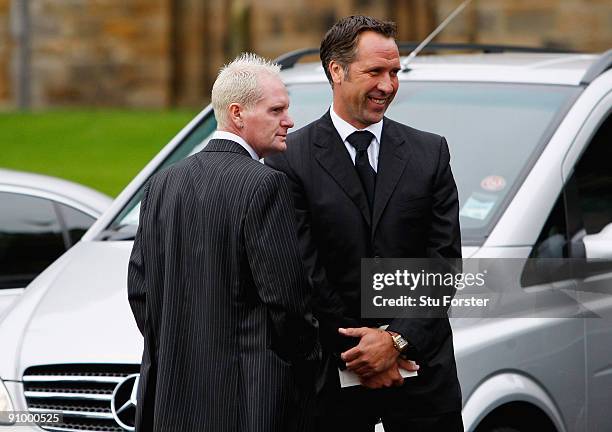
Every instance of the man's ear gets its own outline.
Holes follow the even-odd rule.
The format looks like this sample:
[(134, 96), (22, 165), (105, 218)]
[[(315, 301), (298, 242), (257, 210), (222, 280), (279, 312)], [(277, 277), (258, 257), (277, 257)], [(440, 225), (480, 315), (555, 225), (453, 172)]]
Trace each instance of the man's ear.
[(242, 116), (243, 109), (241, 105), (237, 103), (231, 103), (228, 108), (229, 114), (229, 118), (235, 127), (239, 129), (243, 127), (244, 122)]
[(344, 69), (337, 61), (333, 60), (329, 62), (329, 70), (332, 80), (333, 84), (338, 84), (342, 82), (344, 79)]

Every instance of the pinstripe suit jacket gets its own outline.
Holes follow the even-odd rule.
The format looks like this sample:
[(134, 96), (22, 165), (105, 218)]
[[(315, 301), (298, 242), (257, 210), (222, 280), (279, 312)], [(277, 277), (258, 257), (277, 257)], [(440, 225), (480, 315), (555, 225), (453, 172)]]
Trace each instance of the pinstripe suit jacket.
[(128, 292), (131, 307), (145, 343), (142, 361), (136, 418), (136, 431), (216, 431), (282, 432), (306, 429), (303, 405), (314, 382), (314, 365), (318, 358), (317, 325), (309, 310), (310, 292), (298, 251), (294, 212), (285, 176), (252, 159), (240, 145), (231, 141), (213, 139), (203, 151), (155, 175), (146, 185), (141, 207), (140, 222), (129, 265)]

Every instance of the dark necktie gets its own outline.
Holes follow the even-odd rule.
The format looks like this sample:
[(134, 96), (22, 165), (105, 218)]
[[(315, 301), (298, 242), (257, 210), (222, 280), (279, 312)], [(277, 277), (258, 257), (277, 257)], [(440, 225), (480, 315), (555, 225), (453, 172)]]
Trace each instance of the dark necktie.
[(374, 199), (375, 184), (376, 174), (369, 162), (367, 150), (374, 136), (370, 131), (355, 131), (347, 137), (347, 140), (356, 150), (355, 166), (367, 197), (370, 207), (370, 211), (372, 211)]

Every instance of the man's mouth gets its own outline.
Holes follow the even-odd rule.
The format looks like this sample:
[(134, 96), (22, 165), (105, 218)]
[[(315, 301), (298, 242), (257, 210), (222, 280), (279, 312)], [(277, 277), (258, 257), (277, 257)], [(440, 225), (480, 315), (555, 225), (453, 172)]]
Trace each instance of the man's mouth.
[(383, 106), (386, 104), (387, 100), (386, 98), (379, 98), (369, 97), (369, 101), (370, 100), (376, 104), (379, 105)]

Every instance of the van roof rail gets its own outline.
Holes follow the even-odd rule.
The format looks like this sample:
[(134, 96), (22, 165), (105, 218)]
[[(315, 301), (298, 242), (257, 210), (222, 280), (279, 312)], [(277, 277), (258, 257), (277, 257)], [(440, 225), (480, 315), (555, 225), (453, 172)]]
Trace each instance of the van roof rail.
[[(574, 51), (564, 49), (540, 47), (517, 46), (507, 45), (486, 44), (464, 43), (433, 43), (424, 48), (424, 51), (431, 52), (447, 50), (466, 51), (479, 51), (485, 53), (519, 52), (528, 53), (573, 53)], [(289, 52), (276, 58), (275, 62), (280, 65), (282, 70), (291, 68), (301, 59), (306, 56), (310, 55), (319, 54), (319, 48), (305, 48)], [(401, 53), (405, 53), (414, 49), (420, 44), (416, 42), (398, 42), (398, 47)]]
[(612, 49), (609, 49), (600, 55), (598, 59), (588, 68), (581, 80), (580, 84), (586, 86), (590, 84), (594, 79), (608, 70), (612, 68)]

